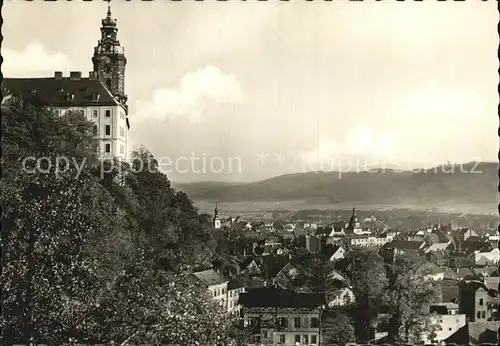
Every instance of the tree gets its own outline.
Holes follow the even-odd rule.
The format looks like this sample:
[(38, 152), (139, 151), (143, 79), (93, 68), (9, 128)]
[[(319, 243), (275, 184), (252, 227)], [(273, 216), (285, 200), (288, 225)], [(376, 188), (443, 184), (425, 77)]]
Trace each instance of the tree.
[(383, 293), (387, 286), (387, 279), (384, 262), (378, 253), (372, 250), (357, 247), (353, 247), (346, 253), (345, 258), (338, 262), (338, 269), (343, 275), (349, 279), (356, 300), (352, 311), (352, 316), (357, 336), (360, 341), (369, 341), (372, 337), (372, 323), (382, 303), (382, 299)]
[(388, 264), (387, 271), (389, 280), (389, 284), (385, 299), (391, 315), (389, 323), (389, 337), (396, 342), (401, 341), (415, 343), (421, 341), (425, 333), (432, 333), (430, 321), (429, 305), (440, 298), (440, 292), (438, 284), (433, 280), (426, 279), (422, 272), (425, 270), (424, 261), (407, 256), (397, 256), (393, 264)]
[(323, 312), (322, 323), (322, 343), (327, 345), (332, 344), (344, 344), (350, 342), (354, 342), (356, 338), (353, 323), (352, 321), (346, 312), (340, 309), (334, 310), (327, 310)]
[[(93, 294), (97, 295), (105, 281), (100, 275), (102, 262), (91, 255), (93, 242), (112, 232), (120, 221), (109, 195), (88, 170), (79, 171), (72, 163), (81, 163), (93, 158), (91, 127), (82, 115), (70, 113), (58, 118), (50, 109), (36, 109), (19, 101), (3, 107), (4, 155), (1, 160), (5, 171), (2, 183), (3, 230), (2, 235), (3, 264), (2, 277), (4, 300), (1, 324), (3, 332), (2, 343), (23, 342), (63, 343), (68, 341), (68, 336), (78, 334), (85, 326), (86, 309), (91, 305)], [(42, 159), (40, 166), (35, 164), (35, 159)], [(25, 161), (30, 156), (33, 160)]]
[(194, 285), (185, 274), (179, 275), (159, 269), (152, 269), (147, 260), (127, 269), (107, 292), (105, 298), (101, 300), (99, 307), (94, 312), (96, 328), (93, 333), (99, 336), (99, 340), (106, 343), (133, 344), (183, 344), (226, 345), (230, 342), (229, 333), (232, 324), (216, 304), (209, 298), (203, 289)]

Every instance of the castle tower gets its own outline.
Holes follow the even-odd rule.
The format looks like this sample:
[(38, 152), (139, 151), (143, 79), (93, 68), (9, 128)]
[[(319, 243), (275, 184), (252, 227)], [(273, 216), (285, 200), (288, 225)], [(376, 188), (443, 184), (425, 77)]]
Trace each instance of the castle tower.
[(109, 4), (106, 18), (102, 19), (101, 38), (98, 42), (98, 44), (94, 49), (94, 54), (92, 58), (93, 66), (98, 78), (119, 101), (124, 105), (127, 103), (127, 97), (124, 91), (124, 83), (126, 60), (123, 48), (117, 38), (117, 20), (111, 18), (111, 12)]

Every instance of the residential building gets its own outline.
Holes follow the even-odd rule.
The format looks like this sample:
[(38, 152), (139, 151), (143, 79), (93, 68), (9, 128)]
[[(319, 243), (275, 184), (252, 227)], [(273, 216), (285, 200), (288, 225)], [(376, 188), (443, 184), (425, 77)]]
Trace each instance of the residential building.
[(305, 293), (296, 293), (291, 291), (274, 288), (255, 288), (241, 294), (239, 301), (243, 308), (244, 324), (251, 335), (250, 345), (296, 345), (318, 345), (320, 338), (320, 329), (322, 312), (326, 304), (324, 295)]
[(208, 293), (223, 309), (227, 309), (227, 298), (228, 284), (229, 280), (225, 278), (221, 275), (211, 269), (207, 270), (193, 273), (193, 275), (198, 281), (202, 285), (206, 288)]
[(490, 251), (482, 251), (478, 250), (474, 252), (474, 264), (478, 266), (494, 265), (498, 264), (498, 263), (500, 259), (500, 251), (498, 248), (494, 248)]
[(466, 315), (469, 321), (473, 322), (482, 321), (487, 321), (490, 317), (491, 312), (488, 311), (488, 289), (481, 281), (464, 281), (459, 284), (459, 304), (460, 312)]
[(245, 292), (245, 287), (244, 283), (240, 280), (236, 279), (231, 279), (227, 285), (227, 301), (228, 313), (235, 316), (240, 317), (241, 305), (239, 305), (239, 298), (240, 294)]
[(332, 250), (332, 254), (329, 260), (332, 261), (337, 261), (343, 259), (345, 255), (346, 251), (342, 246), (337, 245), (333, 245)]
[(66, 78), (61, 71), (55, 72), (53, 77), (39, 78), (3, 78), (2, 90), (3, 96), (14, 95), (19, 95), (23, 100), (37, 107), (50, 107), (60, 115), (70, 111), (81, 114), (94, 123), (94, 135), (97, 140), (96, 152), (101, 156), (113, 156), (123, 160), (128, 158), (128, 135), (129, 125), (127, 99), (124, 90), (124, 84), (126, 60), (123, 48), (117, 38), (117, 20), (111, 18), (111, 12), (109, 6), (107, 16), (102, 21), (101, 34), (102, 36), (94, 50), (92, 59), (94, 70), (90, 72), (88, 77), (82, 77), (81, 71), (72, 71)]
[(430, 312), (435, 315), (431, 318), (431, 323), (437, 325), (437, 329), (432, 339), (425, 340), (425, 343), (437, 343), (443, 341), (449, 337), (466, 324), (466, 315), (457, 313), (459, 312), (458, 304), (454, 303), (441, 303), (437, 304), (430, 305)]
[(482, 321), (480, 322), (471, 322), (467, 323), (444, 341), (446, 344), (467, 345), (494, 344), (498, 344), (498, 331), (500, 324), (498, 321), (492, 322), (486, 322)]

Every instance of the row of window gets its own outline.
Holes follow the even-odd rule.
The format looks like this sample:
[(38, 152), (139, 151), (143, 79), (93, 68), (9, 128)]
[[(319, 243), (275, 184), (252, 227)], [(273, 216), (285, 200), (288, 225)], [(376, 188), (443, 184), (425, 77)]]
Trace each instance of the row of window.
[[(109, 125), (105, 125), (105, 135), (110, 136), (111, 134), (111, 126)], [(125, 137), (125, 131), (124, 127), (121, 126), (120, 129), (120, 137)], [(93, 134), (95, 136), (99, 135), (98, 134), (98, 126), (96, 125), (94, 125)]]
[[(278, 317), (276, 320), (277, 325), (280, 326), (284, 327), (288, 327), (288, 319), (284, 317)], [(297, 328), (306, 327), (306, 325), (302, 323), (302, 318), (298, 317), (294, 317), (294, 328)], [(319, 319), (313, 316), (310, 320), (310, 327), (313, 328), (319, 328)]]
[[(318, 338), (317, 340), (317, 335), (311, 335), (305, 334), (301, 335), (297, 333), (294, 337), (294, 339), (295, 343), (299, 343), (300, 344), (302, 340), (302, 344), (307, 345), (313, 344), (317, 344)], [(279, 334), (278, 337), (278, 343), (280, 344), (284, 344), (286, 339), (285, 335), (283, 334)]]
[[(104, 150), (106, 154), (110, 154), (111, 152), (111, 144), (109, 143), (105, 143), (105, 147), (103, 148), (106, 150)], [(120, 154), (125, 154), (125, 147), (124, 145), (120, 145)], [(97, 147), (96, 150), (97, 152)]]
[(226, 288), (224, 287), (220, 288), (216, 288), (213, 292), (213, 296), (216, 297), (218, 296), (226, 293)]
[[(95, 110), (92, 110), (93, 117), (96, 118), (99, 116), (99, 110), (93, 109)], [(105, 110), (105, 117), (110, 118), (111, 116), (111, 110)], [(123, 120), (125, 120), (125, 116), (124, 113), (120, 112), (120, 118)]]
[(486, 312), (484, 311), (478, 311), (476, 315), (477, 319), (482, 319), (480, 318), (485, 319), (486, 317)]

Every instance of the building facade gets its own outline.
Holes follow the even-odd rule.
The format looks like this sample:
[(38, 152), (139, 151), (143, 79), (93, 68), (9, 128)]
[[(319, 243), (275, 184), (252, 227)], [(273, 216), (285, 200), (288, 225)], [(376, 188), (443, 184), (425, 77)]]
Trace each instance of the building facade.
[(207, 290), (208, 295), (218, 304), (225, 310), (227, 310), (227, 304), (228, 280), (213, 270), (204, 270), (206, 271), (196, 272), (192, 274)]
[(290, 291), (271, 288), (256, 288), (240, 295), (240, 303), (243, 309), (244, 324), (247, 330), (251, 335), (250, 345), (318, 345), (320, 338), (321, 315), (325, 305), (324, 296), (315, 294), (297, 293)]
[(127, 101), (127, 97), (124, 91), (124, 84), (126, 60), (123, 48), (117, 38), (117, 21), (111, 18), (111, 13), (109, 5), (107, 15), (102, 21), (101, 38), (95, 48), (92, 59), (94, 70), (90, 72), (88, 77), (82, 77), (81, 71), (73, 71), (67, 76), (63, 76), (62, 72), (56, 71), (53, 77), (41, 78), (4, 78), (2, 88), (3, 95), (19, 95), (23, 101), (30, 103), (37, 107), (48, 106), (61, 115), (69, 111), (80, 113), (95, 124), (93, 133), (97, 140), (97, 153), (101, 156), (113, 156), (123, 160), (128, 158), (128, 135), (129, 125)]

